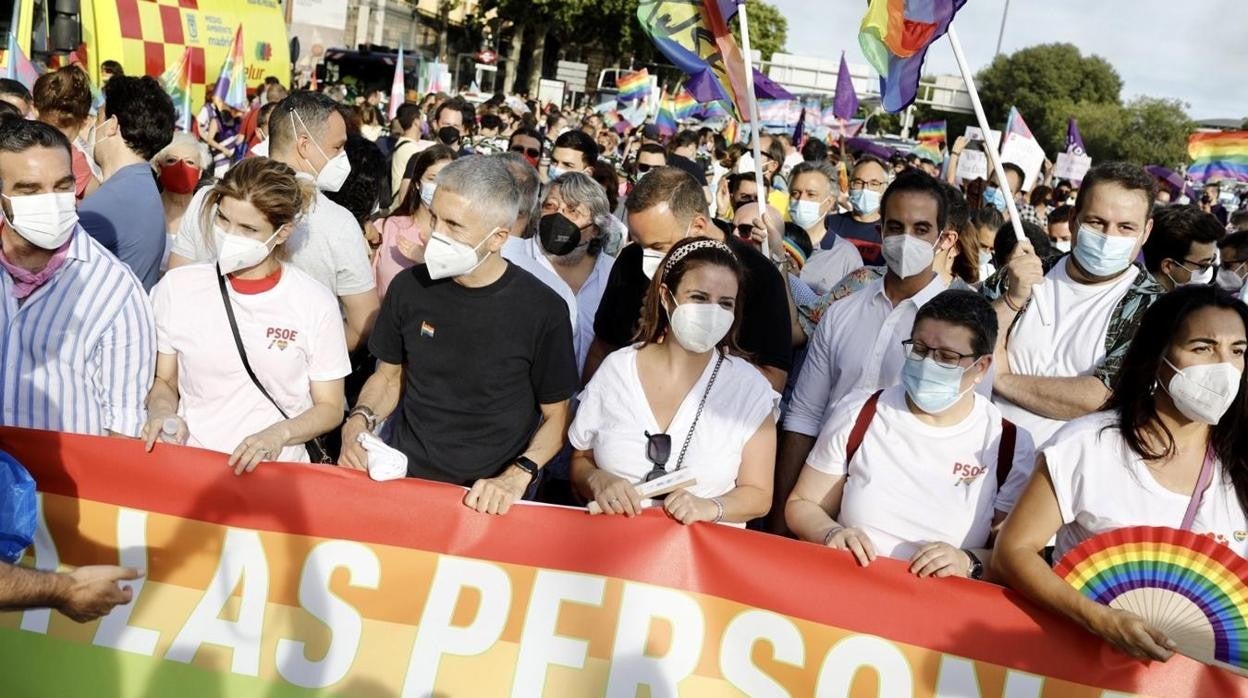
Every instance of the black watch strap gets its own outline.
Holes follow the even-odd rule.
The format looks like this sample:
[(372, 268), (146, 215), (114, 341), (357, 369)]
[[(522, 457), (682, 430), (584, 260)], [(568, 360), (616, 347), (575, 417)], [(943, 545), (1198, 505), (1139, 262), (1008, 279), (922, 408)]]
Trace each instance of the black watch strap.
[(984, 572), (984, 565), (978, 556), (970, 550), (963, 549), (963, 552), (967, 555), (971, 562), (971, 566), (969, 574), (969, 578), (976, 580), (982, 580)]
[(524, 456), (520, 456), (514, 460), (514, 465), (530, 475), (532, 480), (536, 480), (540, 467), (536, 462)]

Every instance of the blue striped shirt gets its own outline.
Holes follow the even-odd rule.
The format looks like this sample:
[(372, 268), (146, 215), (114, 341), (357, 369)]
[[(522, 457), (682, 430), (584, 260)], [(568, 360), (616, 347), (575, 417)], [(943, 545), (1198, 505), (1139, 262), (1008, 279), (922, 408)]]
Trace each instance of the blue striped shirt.
[(132, 271), (80, 228), (74, 234), (66, 259), (50, 280), (20, 303), (13, 296), (13, 278), (0, 268), (0, 354), (0, 425), (102, 435), (109, 431), (137, 437), (146, 417), (144, 402), (153, 382), (155, 361), (155, 329), (150, 303), (139, 280)]

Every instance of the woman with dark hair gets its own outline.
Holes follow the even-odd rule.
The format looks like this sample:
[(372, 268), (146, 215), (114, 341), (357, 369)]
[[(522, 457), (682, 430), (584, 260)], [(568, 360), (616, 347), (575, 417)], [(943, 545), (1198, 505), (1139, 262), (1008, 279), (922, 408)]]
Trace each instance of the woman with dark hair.
[(383, 298), (390, 282), (402, 271), (424, 261), (424, 246), (431, 233), (432, 217), (430, 209), (436, 187), (435, 181), (439, 172), (456, 157), (455, 151), (438, 143), (413, 156), (413, 186), (408, 188), (398, 207), (387, 217), (372, 223), (380, 235), (380, 242), (373, 259), (379, 297)]
[(1182, 287), (1162, 296), (1146, 311), (1118, 375), (1105, 411), (1067, 423), (1039, 454), (1033, 476), (1007, 523), (997, 544), (996, 569), (1009, 585), (1041, 604), (1068, 617), (1135, 658), (1166, 660), (1172, 653), (1168, 638), (1136, 615), (1090, 601), (1053, 573), (1040, 553), (1056, 534), (1055, 561), (1087, 537), (1122, 527), (1159, 526), (1181, 528), (1212, 537), (1242, 555), (1248, 554), (1248, 431), (1242, 427), (1248, 414), (1248, 392), (1243, 389), (1244, 352), (1248, 347), (1248, 307), (1220, 289), (1208, 285)]
[(568, 435), (573, 451), (571, 471), (573, 486), (587, 500), (596, 502), (605, 513), (635, 516), (646, 506), (635, 485), (683, 468), (696, 477), (696, 484), (668, 495), (662, 505), (669, 515), (684, 524), (700, 521), (743, 523), (766, 514), (771, 504), (776, 433), (773, 413), (780, 397), (755, 366), (742, 357), (736, 341), (744, 267), (726, 244), (706, 238), (687, 238), (671, 248), (649, 286), (636, 343), (608, 355), (581, 395), (581, 403)]

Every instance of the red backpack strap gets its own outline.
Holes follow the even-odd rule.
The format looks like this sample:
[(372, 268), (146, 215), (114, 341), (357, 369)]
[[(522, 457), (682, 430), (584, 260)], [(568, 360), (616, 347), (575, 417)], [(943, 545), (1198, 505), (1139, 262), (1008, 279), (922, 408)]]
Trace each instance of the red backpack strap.
[(860, 448), (870, 425), (876, 413), (879, 399), (883, 391), (881, 390), (872, 394), (866, 401), (858, 414), (848, 439), (846, 454), (846, 471), (848, 474), (848, 466)]
[(1001, 422), (1002, 431), (999, 446), (996, 475), (997, 479), (997, 491), (999, 492), (1007, 480), (1013, 465), (1017, 433), (1016, 425), (1003, 418)]

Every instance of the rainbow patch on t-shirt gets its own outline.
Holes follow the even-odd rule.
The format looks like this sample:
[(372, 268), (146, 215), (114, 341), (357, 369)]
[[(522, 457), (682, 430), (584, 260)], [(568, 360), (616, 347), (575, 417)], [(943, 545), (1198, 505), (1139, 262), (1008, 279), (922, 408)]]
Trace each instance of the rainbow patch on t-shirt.
[(422, 337), (434, 337), (436, 330), (432, 325), (427, 322), (422, 321), (421, 326), (420, 332)]

